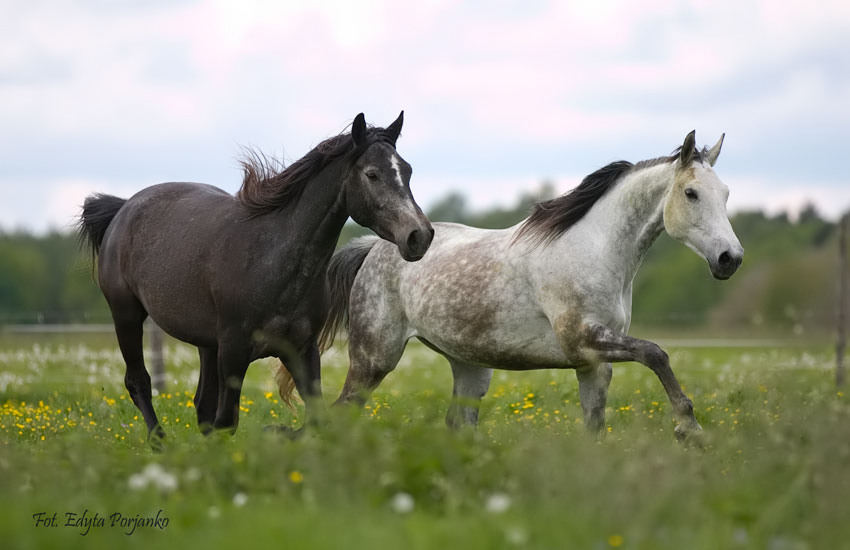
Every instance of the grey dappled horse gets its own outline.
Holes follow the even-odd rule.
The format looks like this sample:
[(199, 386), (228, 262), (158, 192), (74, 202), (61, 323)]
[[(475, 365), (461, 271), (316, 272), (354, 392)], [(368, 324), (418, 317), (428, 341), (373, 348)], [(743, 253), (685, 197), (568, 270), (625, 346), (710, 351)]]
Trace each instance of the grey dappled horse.
[(416, 337), (449, 360), (454, 378), (453, 398), (446, 421), (451, 426), (477, 423), (480, 400), (487, 393), (493, 368), (516, 370), (566, 367), (576, 370), (586, 425), (590, 431), (602, 431), (612, 362), (637, 361), (649, 367), (661, 380), (677, 419), (676, 435), (681, 438), (700, 431), (691, 400), (685, 395), (671, 369), (667, 354), (657, 344), (628, 336), (632, 301), (632, 281), (646, 253), (663, 229), (707, 260), (711, 273), (720, 280), (731, 277), (742, 262), (743, 250), (726, 216), (727, 189), (713, 171), (724, 138), (710, 149), (696, 150), (693, 131), (674, 155), (637, 163), (615, 162), (586, 177), (576, 189), (561, 197), (538, 204), (529, 218), (516, 226), (502, 230), (486, 230), (448, 223), (435, 224), (436, 234), (427, 257), (413, 265), (400, 261), (387, 243), (369, 238), (353, 242), (333, 256), (328, 272), (334, 301), (323, 341), (329, 342), (348, 316), (350, 369), (338, 403), (362, 403), (397, 363), (409, 338)]
[(281, 171), (259, 154), (249, 155), (243, 162), (245, 174), (242, 187), (235, 197), (220, 189), (198, 183), (166, 183), (146, 188), (127, 200), (97, 193), (86, 199), (80, 223), (81, 239), (88, 242), (97, 258), (97, 279), (111, 310), (120, 349), (126, 363), (125, 384), (134, 403), (141, 410), (154, 445), (163, 434), (152, 404), (150, 378), (143, 361), (142, 324), (148, 315), (171, 336), (199, 347), (201, 369), (195, 401), (199, 426), (206, 433), (215, 428), (237, 429), (241, 386), (250, 361), (274, 355), (286, 364), (309, 411), (318, 406), (321, 397), (320, 366), (317, 338), (329, 308), (326, 270), (341, 230), (349, 216), (393, 243), (405, 261), (418, 261), (430, 246), (434, 231), (409, 192), (410, 166), (395, 152), (404, 114), (385, 129), (367, 127), (362, 113), (355, 118), (350, 132), (325, 140), (299, 160)]

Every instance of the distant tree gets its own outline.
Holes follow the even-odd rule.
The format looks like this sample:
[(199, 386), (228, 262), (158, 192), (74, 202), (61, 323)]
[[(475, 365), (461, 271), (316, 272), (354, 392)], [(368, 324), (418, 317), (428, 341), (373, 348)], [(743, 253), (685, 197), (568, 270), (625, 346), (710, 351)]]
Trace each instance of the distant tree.
[(444, 198), (435, 203), (427, 212), (429, 220), (437, 222), (441, 221), (445, 222), (468, 223), (469, 215), (466, 198), (461, 194), (457, 192), (452, 192)]
[(821, 222), (822, 218), (818, 212), (815, 204), (811, 202), (807, 202), (804, 206), (800, 212), (798, 219), (798, 223), (804, 224), (807, 223), (813, 223)]

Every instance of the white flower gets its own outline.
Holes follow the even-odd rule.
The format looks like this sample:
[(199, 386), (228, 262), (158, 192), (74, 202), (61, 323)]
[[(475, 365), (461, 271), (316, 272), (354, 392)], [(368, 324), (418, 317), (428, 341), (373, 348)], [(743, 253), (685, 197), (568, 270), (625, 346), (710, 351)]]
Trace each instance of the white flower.
[(524, 546), (528, 540), (528, 536), (525, 530), (519, 527), (513, 526), (515, 527), (510, 527), (505, 530), (505, 536), (507, 541), (512, 544), (520, 546)]
[(485, 508), (487, 512), (494, 514), (500, 514), (505, 512), (511, 507), (511, 500), (509, 496), (503, 493), (494, 493), (488, 497), (485, 503)]
[(246, 504), (248, 500), (248, 496), (242, 492), (237, 492), (233, 497), (233, 504), (238, 507), (242, 507)]
[(134, 474), (130, 476), (128, 483), (131, 489), (136, 490), (140, 490), (146, 488), (148, 485), (148, 481), (145, 475), (141, 474)]
[(403, 492), (398, 492), (393, 498), (391, 502), (391, 506), (394, 511), (400, 514), (405, 514), (410, 512), (413, 510), (415, 503), (413, 498), (410, 494)]
[(163, 491), (168, 492), (175, 491), (178, 487), (178, 481), (176, 476), (167, 471), (160, 465), (156, 463), (151, 463), (146, 466), (141, 473), (131, 475), (128, 481), (130, 488), (134, 490), (139, 490), (144, 489), (151, 485)]

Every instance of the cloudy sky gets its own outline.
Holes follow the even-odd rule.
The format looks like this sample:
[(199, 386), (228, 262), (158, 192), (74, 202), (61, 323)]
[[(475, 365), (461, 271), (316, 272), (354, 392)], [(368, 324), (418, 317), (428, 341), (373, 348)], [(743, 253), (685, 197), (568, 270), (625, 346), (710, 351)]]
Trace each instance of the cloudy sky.
[(813, 202), (831, 218), (850, 208), (850, 167), (846, 166), (850, 132), (850, 3), (845, 0), (615, 1), (606, 0), (491, 2), (370, 0), (310, 2), (287, 0), (163, 0), (142, 2), (109, 0), (4, 2), (0, 30), (0, 230), (67, 228), (87, 193), (101, 191), (126, 196), (161, 181), (204, 181), (235, 193), (242, 177), (236, 160), (242, 146), (252, 146), (292, 161), (323, 139), (341, 132), (361, 110), (370, 122), (384, 127), (405, 109), (405, 124), (398, 151), (415, 167), (411, 188), (425, 209), (454, 189), (464, 192), (477, 209), (511, 202), (546, 179), (566, 192), (586, 174), (616, 159), (636, 161), (669, 153), (695, 128), (698, 144), (713, 144), (724, 131), (728, 136), (715, 170), (731, 189), (730, 209), (759, 208), (772, 212)]

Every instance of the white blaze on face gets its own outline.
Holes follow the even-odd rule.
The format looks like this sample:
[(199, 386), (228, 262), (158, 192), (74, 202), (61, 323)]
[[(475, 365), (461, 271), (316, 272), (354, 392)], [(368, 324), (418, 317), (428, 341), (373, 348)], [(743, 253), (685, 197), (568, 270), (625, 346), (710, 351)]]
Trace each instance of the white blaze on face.
[(395, 180), (399, 187), (404, 188), (404, 183), (401, 177), (401, 174), (398, 155), (394, 153), (391, 158), (391, 165), (394, 171), (395, 175)]

